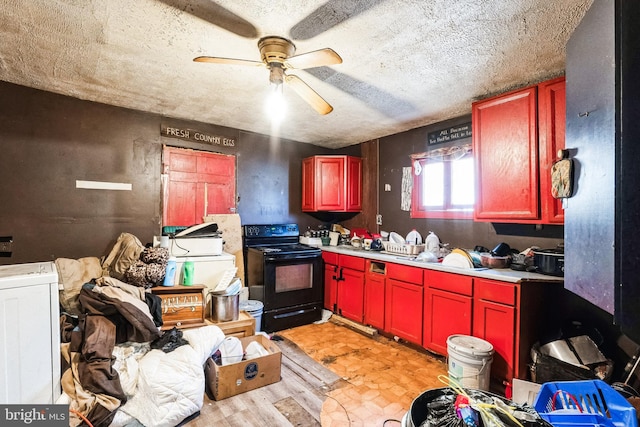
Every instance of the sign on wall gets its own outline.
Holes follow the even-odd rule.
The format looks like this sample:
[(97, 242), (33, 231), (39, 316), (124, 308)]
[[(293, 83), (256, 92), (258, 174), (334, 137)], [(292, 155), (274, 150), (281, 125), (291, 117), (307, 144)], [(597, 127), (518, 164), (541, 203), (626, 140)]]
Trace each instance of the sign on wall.
[(188, 128), (183, 128), (161, 124), (161, 136), (181, 139), (201, 143), (221, 146), (234, 147), (236, 142), (235, 138), (219, 135), (215, 135), (205, 132)]
[(472, 136), (471, 126), (471, 122), (458, 125), (428, 133), (428, 144), (433, 145), (442, 143), (455, 141), (461, 139), (468, 138)]

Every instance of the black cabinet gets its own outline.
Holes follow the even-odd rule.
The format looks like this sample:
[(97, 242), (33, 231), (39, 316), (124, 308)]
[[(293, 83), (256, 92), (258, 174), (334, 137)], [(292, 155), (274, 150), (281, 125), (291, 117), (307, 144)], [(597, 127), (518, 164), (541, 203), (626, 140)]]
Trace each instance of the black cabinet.
[(637, 53), (640, 48), (640, 6), (639, 2), (616, 0), (596, 0), (567, 43), (566, 86), (566, 145), (575, 161), (575, 195), (567, 201), (565, 213), (565, 287), (593, 304), (614, 315), (614, 321), (621, 326), (622, 331), (636, 341), (640, 341), (640, 277), (637, 272), (640, 264), (640, 136), (640, 58)]

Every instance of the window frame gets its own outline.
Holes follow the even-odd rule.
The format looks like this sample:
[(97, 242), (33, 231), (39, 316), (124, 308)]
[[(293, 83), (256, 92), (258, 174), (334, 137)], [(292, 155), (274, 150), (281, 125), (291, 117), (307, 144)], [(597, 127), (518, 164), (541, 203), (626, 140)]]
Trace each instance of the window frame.
[[(455, 219), (473, 219), (474, 215), (475, 204), (469, 209), (455, 208), (451, 206), (451, 170), (450, 163), (457, 161), (472, 155), (469, 151), (467, 154), (457, 159), (449, 161), (445, 160), (443, 155), (438, 158), (430, 158), (426, 155), (418, 156), (420, 155), (412, 156), (412, 163), (411, 167), (413, 188), (412, 190), (410, 218)], [(422, 174), (416, 175), (416, 164), (420, 165), (421, 169), (424, 169), (424, 165), (429, 162), (438, 162), (442, 162), (444, 166), (443, 184), (445, 192), (445, 204), (444, 209), (440, 208), (429, 208), (423, 204), (424, 179)], [(474, 167), (476, 166), (474, 161)]]

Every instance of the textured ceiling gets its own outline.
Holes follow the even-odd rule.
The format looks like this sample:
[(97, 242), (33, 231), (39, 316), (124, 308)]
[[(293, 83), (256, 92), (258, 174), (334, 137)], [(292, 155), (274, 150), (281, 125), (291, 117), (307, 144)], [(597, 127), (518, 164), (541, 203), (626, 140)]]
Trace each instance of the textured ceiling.
[[(2, 0), (0, 15), (0, 80), (84, 99), (184, 119), (200, 121), (334, 148), (355, 144), (470, 113), (472, 100), (563, 74), (566, 42), (593, 0), (227, 0)], [(269, 91), (268, 72), (265, 68), (192, 62), (194, 57), (202, 55), (260, 60), (257, 39), (270, 34), (289, 38), (296, 44), (298, 54), (330, 47), (342, 57), (343, 64), (290, 72), (300, 77), (335, 108), (326, 117), (318, 114), (285, 86), (288, 118), (275, 130), (264, 113), (264, 102)]]

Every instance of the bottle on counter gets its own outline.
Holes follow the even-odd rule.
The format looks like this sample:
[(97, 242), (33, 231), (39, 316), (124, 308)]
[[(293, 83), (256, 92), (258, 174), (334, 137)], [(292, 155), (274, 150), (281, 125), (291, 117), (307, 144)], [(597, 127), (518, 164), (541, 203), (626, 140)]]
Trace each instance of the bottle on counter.
[(164, 280), (163, 281), (163, 286), (174, 286), (175, 275), (177, 266), (176, 263), (176, 258), (174, 257), (170, 257), (167, 263)]
[(187, 258), (184, 263), (183, 268), (183, 285), (188, 286), (189, 286), (193, 285), (194, 279), (194, 261), (189, 258)]

